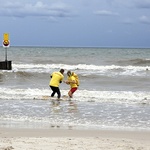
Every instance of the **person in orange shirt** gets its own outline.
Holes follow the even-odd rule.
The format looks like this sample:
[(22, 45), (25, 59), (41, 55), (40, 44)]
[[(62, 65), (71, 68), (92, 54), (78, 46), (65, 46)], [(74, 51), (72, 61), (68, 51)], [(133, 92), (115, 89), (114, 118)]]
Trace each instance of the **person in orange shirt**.
[(60, 71), (58, 72), (53, 72), (50, 77), (51, 77), (51, 79), (49, 85), (52, 91), (51, 97), (55, 97), (54, 96), (56, 92), (57, 94), (58, 101), (60, 99), (61, 95), (61, 93), (59, 88), (60, 82), (61, 84), (64, 78), (64, 74), (63, 76), (64, 72), (64, 69), (60, 69)]
[(68, 79), (67, 77), (67, 81), (63, 81), (67, 84), (70, 85), (70, 89), (68, 93), (69, 98), (72, 98), (73, 97), (73, 93), (77, 90), (78, 86), (75, 78), (72, 74), (71, 71), (68, 71), (67, 73)]

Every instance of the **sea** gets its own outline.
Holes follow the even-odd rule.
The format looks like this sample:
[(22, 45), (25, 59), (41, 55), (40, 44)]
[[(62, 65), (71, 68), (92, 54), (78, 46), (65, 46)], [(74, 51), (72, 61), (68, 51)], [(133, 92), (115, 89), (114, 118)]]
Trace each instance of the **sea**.
[[(85, 129), (92, 129), (133, 130), (150, 130), (150, 49), (146, 48), (108, 48), (86, 47), (23, 47), (11, 47), (7, 48), (0, 47), (0, 61), (5, 61), (5, 59), (12, 62), (12, 70), (0, 70), (0, 127), (35, 128), (48, 128)], [(78, 75), (80, 82), (78, 89), (74, 94), (72, 100), (72, 105), (68, 100), (68, 92), (70, 88), (67, 84), (61, 82), (60, 87), (62, 98), (58, 106), (53, 105), (52, 100), (50, 96), (52, 92), (49, 86), (50, 76), (52, 72), (61, 70), (59, 69), (65, 69), (64, 80), (67, 80), (67, 75), (66, 74), (68, 70), (74, 72)], [(54, 96), (57, 100), (57, 95)]]

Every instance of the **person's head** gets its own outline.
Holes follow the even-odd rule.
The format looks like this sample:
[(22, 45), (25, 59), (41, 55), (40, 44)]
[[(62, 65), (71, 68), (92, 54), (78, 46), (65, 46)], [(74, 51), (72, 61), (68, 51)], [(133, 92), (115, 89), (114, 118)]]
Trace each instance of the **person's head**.
[(71, 75), (71, 71), (68, 71), (67, 74), (70, 78)]
[(61, 74), (65, 73), (64, 72), (64, 69), (60, 69)]

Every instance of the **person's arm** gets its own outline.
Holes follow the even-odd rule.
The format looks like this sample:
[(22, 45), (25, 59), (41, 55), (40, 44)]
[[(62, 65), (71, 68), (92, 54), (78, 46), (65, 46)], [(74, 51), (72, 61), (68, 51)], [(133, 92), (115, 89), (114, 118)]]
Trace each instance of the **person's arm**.
[(62, 79), (61, 78), (60, 82), (61, 84), (64, 78), (63, 76)]
[(74, 80), (66, 80), (68, 81), (64, 81), (64, 83), (69, 84), (71, 83), (76, 84), (76, 81)]
[(77, 82), (74, 80), (72, 80), (67, 82), (75, 84)]

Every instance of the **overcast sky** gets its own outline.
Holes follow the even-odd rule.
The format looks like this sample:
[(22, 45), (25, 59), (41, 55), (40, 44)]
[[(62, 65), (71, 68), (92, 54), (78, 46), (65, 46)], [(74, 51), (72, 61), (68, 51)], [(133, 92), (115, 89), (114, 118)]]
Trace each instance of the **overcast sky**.
[(9, 33), (11, 45), (9, 46), (50, 46), (81, 47), (135, 47), (139, 47), (150, 48), (150, 0), (43, 0), (39, 1), (33, 0), (0, 0), (0, 28), (1, 42), (3, 39), (3, 33)]

